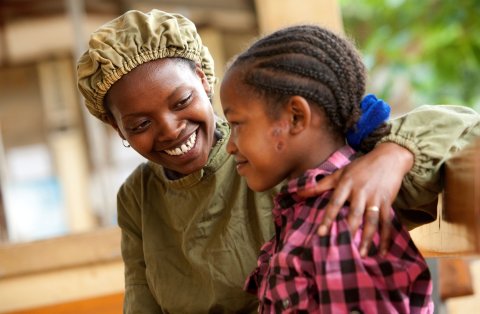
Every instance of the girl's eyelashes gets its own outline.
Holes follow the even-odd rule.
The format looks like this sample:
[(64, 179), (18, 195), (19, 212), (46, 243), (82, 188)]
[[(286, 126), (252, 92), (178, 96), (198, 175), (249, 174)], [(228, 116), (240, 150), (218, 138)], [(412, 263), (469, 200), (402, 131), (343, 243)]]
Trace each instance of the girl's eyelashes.
[(230, 126), (230, 127), (234, 127), (238, 125), (238, 122), (229, 120), (227, 118), (227, 121)]
[(238, 121), (230, 121), (228, 122), (230, 127), (230, 128), (232, 132), (233, 133), (234, 133), (238, 132), (241, 128), (241, 123)]

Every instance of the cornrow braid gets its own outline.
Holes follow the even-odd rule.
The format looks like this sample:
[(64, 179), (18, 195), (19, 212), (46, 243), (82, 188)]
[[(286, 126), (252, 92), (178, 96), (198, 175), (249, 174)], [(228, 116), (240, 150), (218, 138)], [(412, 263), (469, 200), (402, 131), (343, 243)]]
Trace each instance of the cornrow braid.
[(352, 43), (323, 28), (312, 25), (299, 25), (286, 28), (273, 33), (259, 40), (235, 59), (229, 68), (238, 67), (241, 76), (240, 80), (253, 92), (263, 96), (269, 106), (269, 112), (273, 114), (293, 95), (302, 96), (310, 102), (323, 108), (334, 129), (345, 134), (356, 122), (360, 115), (360, 103), (365, 93), (366, 77), (366, 71), (360, 56)]

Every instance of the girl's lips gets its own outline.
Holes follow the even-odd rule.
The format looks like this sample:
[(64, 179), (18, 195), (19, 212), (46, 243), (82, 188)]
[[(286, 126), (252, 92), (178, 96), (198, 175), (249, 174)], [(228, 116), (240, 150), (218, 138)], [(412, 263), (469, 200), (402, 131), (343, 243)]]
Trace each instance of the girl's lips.
[(247, 161), (237, 161), (236, 164), (236, 168), (237, 172), (241, 175), (242, 169), (244, 169), (248, 163)]

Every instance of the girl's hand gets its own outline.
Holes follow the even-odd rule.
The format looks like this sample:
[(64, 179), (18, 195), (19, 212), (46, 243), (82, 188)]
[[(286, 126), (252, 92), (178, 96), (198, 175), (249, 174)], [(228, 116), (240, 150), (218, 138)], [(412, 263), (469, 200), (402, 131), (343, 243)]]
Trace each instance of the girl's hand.
[(404, 175), (413, 167), (414, 157), (410, 151), (394, 143), (380, 143), (369, 153), (355, 160), (347, 166), (320, 180), (314, 189), (304, 191), (300, 195), (304, 197), (311, 197), (329, 190), (334, 189), (331, 199), (325, 208), (326, 212), (318, 231), (319, 236), (327, 234), (331, 225), (339, 211), (346, 201), (350, 201), (350, 212), (348, 216), (348, 221), (352, 235), (354, 235), (362, 222), (362, 215), (364, 219), (364, 226), (360, 248), (360, 256), (366, 256), (374, 234), (380, 223), (380, 254), (384, 255), (390, 246), (391, 226), (390, 208), (400, 188)]

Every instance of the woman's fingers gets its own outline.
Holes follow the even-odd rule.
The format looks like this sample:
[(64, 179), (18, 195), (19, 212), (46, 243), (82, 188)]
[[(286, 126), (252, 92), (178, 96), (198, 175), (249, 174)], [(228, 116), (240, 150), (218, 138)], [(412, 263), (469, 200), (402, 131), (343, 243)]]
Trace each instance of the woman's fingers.
[(368, 251), (373, 242), (373, 238), (378, 228), (380, 228), (380, 233), (379, 254), (383, 256), (386, 254), (390, 246), (391, 236), (392, 212), (388, 201), (384, 200), (379, 207), (375, 205), (367, 206), (364, 215), (364, 225), (360, 247), (360, 256), (365, 257), (368, 253)]
[[(395, 171), (399, 167), (407, 171), (411, 165), (408, 159), (404, 163), (406, 167), (402, 166), (396, 154), (395, 145), (381, 144), (370, 153), (353, 161), (348, 165), (323, 178), (311, 189), (299, 192), (300, 197), (314, 197), (332, 189), (330, 200), (324, 209), (325, 213), (317, 231), (320, 236), (327, 235), (341, 208), (346, 205), (350, 207), (347, 218), (350, 231), (353, 237), (363, 223), (362, 234), (360, 244), (360, 251), (362, 256), (366, 256), (375, 234), (379, 231), (380, 239), (380, 254), (386, 252), (390, 246), (391, 232), (391, 205), (400, 188), (404, 173), (403, 170)], [(378, 212), (374, 206), (367, 211), (366, 208), (377, 205)]]
[(340, 210), (344, 205), (347, 201), (351, 193), (350, 184), (346, 183), (341, 186), (342, 187), (337, 187), (332, 193), (330, 200), (324, 209), (325, 213), (318, 229), (318, 235), (323, 236), (327, 234), (330, 228), (332, 223), (337, 216)]
[(298, 195), (305, 198), (318, 196), (320, 194), (326, 191), (336, 188), (338, 181), (340, 177), (340, 170), (323, 178), (312, 188), (298, 191)]
[(371, 244), (374, 235), (378, 228), (378, 225), (380, 213), (380, 208), (375, 205), (368, 205), (365, 211), (364, 218), (364, 226), (362, 234), (362, 237), (360, 245), (360, 255), (363, 257), (367, 256), (369, 248)]
[(380, 234), (380, 253), (383, 257), (385, 255), (390, 247), (391, 242), (392, 214), (391, 207), (390, 209), (389, 203), (385, 203), (381, 208), (380, 213), (380, 227), (381, 225)]
[(353, 238), (363, 221), (363, 215), (365, 211), (366, 197), (364, 193), (359, 193), (350, 203), (350, 209), (347, 220), (352, 237)]

